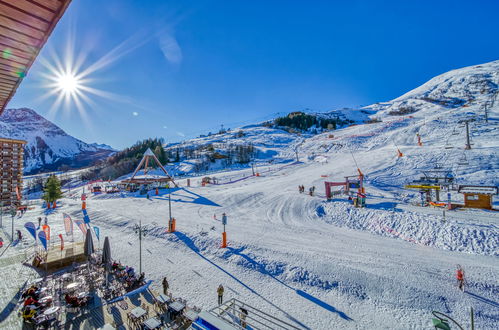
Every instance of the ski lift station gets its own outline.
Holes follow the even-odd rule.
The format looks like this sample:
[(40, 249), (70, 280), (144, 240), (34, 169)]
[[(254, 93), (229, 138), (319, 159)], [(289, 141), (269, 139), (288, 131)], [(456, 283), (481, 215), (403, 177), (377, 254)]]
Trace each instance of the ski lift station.
[(492, 209), (493, 201), (493, 196), (498, 194), (498, 186), (486, 186), (464, 185), (459, 185), (458, 192), (464, 194), (464, 207), (473, 208), (488, 209)]

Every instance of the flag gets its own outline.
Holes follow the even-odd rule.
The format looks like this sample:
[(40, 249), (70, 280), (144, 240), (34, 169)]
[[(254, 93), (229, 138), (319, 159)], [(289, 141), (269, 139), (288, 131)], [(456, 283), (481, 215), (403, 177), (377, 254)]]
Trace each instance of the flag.
[(84, 222), (86, 224), (90, 223), (90, 219), (86, 210), (87, 209), (84, 209), (82, 210)]
[(20, 202), (21, 199), (21, 196), (19, 188), (19, 186), (16, 186), (16, 192), (17, 198)]
[(95, 226), (94, 227), (93, 226), (94, 230), (96, 236), (99, 241), (100, 241), (99, 235), (100, 237), (100, 231), (99, 227)]
[(73, 223), (70, 216), (68, 215), (69, 214), (63, 213), (63, 217), (65, 228), (66, 234), (68, 235), (72, 235), (73, 233)]
[(31, 222), (28, 222), (24, 225), (28, 232), (34, 237), (34, 238), (36, 242), (36, 228), (35, 224)]
[(47, 250), (47, 242), (46, 235), (44, 231), (40, 231), (38, 234), (38, 236), (45, 250)]
[(74, 220), (74, 222), (79, 228), (82, 232), (85, 237), (87, 230), (87, 228), (85, 224), (82, 220)]
[(43, 225), (42, 227), (42, 231), (45, 232), (46, 236), (46, 239), (49, 240), (50, 240), (50, 226), (48, 225)]
[(60, 246), (61, 252), (64, 248), (64, 242), (62, 234), (60, 234), (58, 235), (61, 241), (61, 248)]

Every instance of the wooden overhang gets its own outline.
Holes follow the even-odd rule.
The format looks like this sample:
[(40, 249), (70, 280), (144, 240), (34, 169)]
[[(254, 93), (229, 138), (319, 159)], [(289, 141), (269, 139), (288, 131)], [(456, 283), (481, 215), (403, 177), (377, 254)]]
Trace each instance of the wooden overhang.
[(59, 20), (63, 15), (71, 0), (0, 0), (0, 114), (3, 112), (7, 104), (13, 96), (17, 88), (33, 63)]

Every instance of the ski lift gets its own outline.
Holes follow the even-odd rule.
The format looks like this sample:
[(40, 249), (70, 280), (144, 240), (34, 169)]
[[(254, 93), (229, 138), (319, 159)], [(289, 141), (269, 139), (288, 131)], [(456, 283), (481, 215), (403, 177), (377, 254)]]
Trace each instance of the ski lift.
[(449, 143), (450, 137), (446, 140), (446, 142), (444, 148), (447, 149), (453, 149), (454, 147)]
[(464, 152), (461, 157), (458, 160), (458, 165), (464, 166), (469, 165), (469, 163), (467, 158)]

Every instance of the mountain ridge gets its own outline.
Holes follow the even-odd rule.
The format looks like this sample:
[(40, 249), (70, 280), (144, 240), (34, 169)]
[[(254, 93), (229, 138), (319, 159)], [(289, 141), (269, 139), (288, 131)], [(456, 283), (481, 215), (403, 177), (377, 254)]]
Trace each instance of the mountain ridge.
[(57, 170), (64, 167), (71, 168), (79, 168), (90, 165), (96, 161), (105, 158), (116, 151), (109, 146), (95, 143), (89, 144), (82, 141), (68, 134), (62, 129), (45, 118), (32, 109), (28, 108), (19, 108), (17, 109), (6, 109), (0, 116), (0, 136), (7, 138), (18, 139), (28, 141), (25, 150), (25, 168), (24, 170), (26, 174), (33, 174), (41, 172)]

